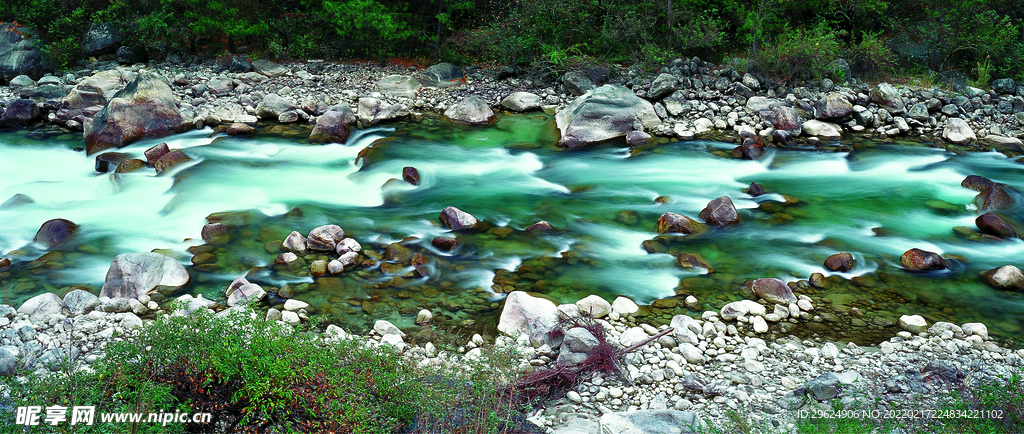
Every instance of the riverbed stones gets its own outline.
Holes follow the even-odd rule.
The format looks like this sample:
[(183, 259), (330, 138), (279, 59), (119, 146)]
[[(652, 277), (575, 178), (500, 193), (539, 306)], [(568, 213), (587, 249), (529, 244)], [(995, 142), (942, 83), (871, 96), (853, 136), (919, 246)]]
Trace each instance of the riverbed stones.
[(1024, 290), (1024, 273), (1017, 267), (1013, 265), (1005, 265), (981, 273), (982, 277), (992, 286), (999, 289), (1018, 291)]
[(439, 236), (432, 239), (431, 241), (431, 245), (439, 250), (443, 252), (447, 252), (453, 250), (457, 244), (456, 238)]
[(509, 110), (520, 112), (535, 110), (540, 108), (542, 104), (542, 100), (540, 96), (533, 93), (520, 91), (512, 93), (501, 100), (500, 105)]
[(17, 313), (23, 315), (27, 315), (30, 320), (37, 320), (61, 313), (64, 307), (63, 301), (56, 295), (52, 293), (44, 293), (28, 299), (18, 308)]
[(336, 247), (338, 242), (345, 238), (345, 232), (339, 225), (323, 225), (310, 231), (306, 239), (306, 246), (309, 250), (320, 251), (325, 251), (336, 252)]
[(239, 287), (228, 296), (227, 299), (228, 306), (235, 306), (247, 303), (257, 303), (266, 297), (267, 293), (261, 286), (251, 283), (247, 283)]
[(595, 318), (602, 318), (608, 315), (611, 311), (611, 304), (599, 296), (595, 295), (590, 295), (576, 302), (576, 305), (582, 314)]
[(586, 362), (589, 354), (599, 344), (599, 340), (588, 329), (581, 327), (573, 327), (566, 331), (560, 349), (559, 355), (556, 362), (556, 366), (576, 366)]
[(252, 69), (266, 77), (274, 78), (282, 76), (290, 72), (286, 67), (266, 59), (258, 59), (251, 62)]
[(819, 101), (819, 119), (842, 119), (851, 116), (853, 111), (853, 105), (845, 94), (837, 92), (831, 92)]
[(639, 311), (639, 306), (632, 300), (626, 297), (618, 296), (612, 303), (612, 313), (619, 316), (632, 314)]
[(460, 231), (471, 230), (479, 224), (479, 220), (470, 214), (463, 211), (455, 207), (449, 206), (442, 211), (439, 216), (439, 221), (446, 227), (454, 231)]
[(661, 123), (651, 103), (639, 97), (623, 85), (608, 84), (588, 92), (575, 100), (563, 109), (556, 111), (555, 116), (556, 125), (561, 135), (558, 141), (558, 146), (570, 149), (625, 136), (630, 131), (653, 128)]
[(841, 129), (838, 125), (814, 119), (806, 121), (802, 125), (802, 129), (805, 134), (819, 138), (823, 140), (833, 141), (841, 139)]
[(147, 71), (140, 71), (132, 82), (116, 93), (88, 124), (84, 124), (84, 135), (88, 155), (114, 147), (120, 148), (141, 139), (167, 136), (171, 134), (180, 133), (192, 128), (192, 124), (184, 120), (179, 111), (174, 93), (162, 77)]
[(1013, 238), (1017, 236), (1016, 230), (999, 215), (990, 213), (986, 213), (976, 218), (975, 222), (977, 226), (982, 232), (1004, 238)]
[(739, 223), (739, 218), (734, 204), (728, 196), (723, 196), (713, 200), (700, 212), (699, 217), (703, 219), (710, 226), (722, 227), (735, 223)]
[(406, 105), (400, 103), (386, 104), (377, 98), (367, 97), (359, 98), (356, 107), (356, 115), (360, 122), (367, 125), (375, 125), (381, 122), (408, 117), (411, 113)]
[(41, 113), (38, 105), (34, 101), (27, 99), (17, 99), (8, 104), (0, 120), (0, 126), (17, 127), (24, 127), (29, 125), (41, 118)]
[(34, 236), (33, 241), (43, 244), (48, 249), (52, 249), (60, 246), (70, 240), (78, 230), (79, 226), (71, 221), (66, 219), (59, 218), (49, 220), (43, 223)]
[(869, 95), (871, 101), (885, 108), (892, 114), (899, 114), (905, 112), (905, 105), (898, 91), (890, 83), (881, 83), (871, 89)]
[(135, 298), (157, 291), (178, 289), (186, 285), (190, 280), (190, 276), (183, 266), (173, 258), (154, 252), (130, 253), (117, 255), (113, 260), (109, 268), (99, 297), (111, 297)]
[(692, 218), (679, 214), (671, 212), (665, 212), (659, 219), (656, 226), (658, 233), (662, 234), (667, 233), (676, 233), (687, 234), (700, 233), (706, 230), (705, 226)]
[(903, 253), (900, 259), (902, 266), (909, 271), (915, 271), (915, 272), (947, 269), (946, 261), (938, 253), (923, 250), (918, 248), (913, 248)]
[(781, 305), (787, 305), (798, 302), (797, 297), (793, 294), (792, 290), (785, 282), (780, 279), (774, 278), (760, 278), (753, 281), (751, 288), (758, 297), (767, 301)]
[(484, 125), (494, 122), (497, 118), (487, 102), (480, 98), (475, 96), (470, 96), (463, 99), (450, 107), (445, 111), (444, 116), (454, 122), (463, 124), (476, 125)]
[(775, 131), (785, 132), (788, 136), (795, 137), (801, 135), (803, 131), (803, 120), (796, 110), (788, 106), (780, 106), (767, 110), (763, 110), (759, 113), (765, 121), (771, 124)]
[(295, 110), (299, 107), (294, 102), (275, 93), (269, 93), (263, 97), (262, 101), (256, 106), (256, 116), (262, 119), (276, 120), (284, 113)]
[(307, 250), (306, 239), (302, 234), (296, 231), (292, 231), (282, 243), (282, 248), (290, 252), (299, 253), (303, 253)]
[(947, 121), (942, 133), (943, 139), (956, 144), (963, 144), (976, 141), (977, 138), (972, 128), (968, 125), (966, 121), (960, 118), (950, 118)]
[(855, 262), (852, 254), (845, 252), (840, 252), (827, 257), (824, 263), (825, 267), (833, 271), (847, 272), (853, 269)]
[(421, 87), (421, 82), (414, 77), (394, 74), (385, 76), (376, 82), (375, 87), (377, 91), (391, 97), (395, 98), (402, 97), (412, 99), (416, 97)]
[(521, 291), (513, 291), (506, 298), (499, 320), (497, 330), (515, 338), (523, 334), (527, 335), (534, 346), (548, 345), (550, 347), (558, 347), (561, 343), (561, 338), (554, 333), (558, 329), (558, 315), (557, 306), (549, 300), (533, 296)]

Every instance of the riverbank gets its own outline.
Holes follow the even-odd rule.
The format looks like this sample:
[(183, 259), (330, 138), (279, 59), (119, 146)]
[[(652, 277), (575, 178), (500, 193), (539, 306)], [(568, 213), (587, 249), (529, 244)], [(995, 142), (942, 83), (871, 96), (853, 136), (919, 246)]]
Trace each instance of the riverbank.
[[(361, 340), (390, 347), (410, 361), (427, 367), (433, 364), (460, 364), (487, 358), (485, 352), (516, 348), (519, 360), (503, 360), (505, 368), (521, 372), (572, 369), (588, 361), (587, 353), (595, 350), (598, 340), (589, 332), (604, 329), (606, 341), (616, 348), (637, 348), (623, 355), (621, 371), (589, 373), (564, 396), (544, 403), (527, 415), (529, 421), (552, 433), (596, 433), (600, 425), (612, 433), (652, 429), (656, 420), (672, 420), (681, 432), (730, 432), (740, 423), (762, 432), (792, 432), (810, 419), (862, 419), (861, 428), (898, 422), (906, 430), (944, 432), (943, 426), (981, 417), (1009, 429), (1013, 426), (999, 423), (1019, 416), (1003, 408), (983, 408), (996, 403), (975, 403), (975, 408), (956, 407), (992, 385), (1003, 388), (1024, 366), (1024, 350), (1011, 350), (993, 343), (984, 324), (920, 324), (909, 318), (896, 337), (873, 346), (783, 336), (766, 341), (757, 337), (754, 324), (762, 311), (727, 320), (716, 312), (706, 312), (700, 320), (681, 315), (657, 328), (632, 317), (640, 309), (628, 299), (619, 298), (613, 304), (591, 296), (573, 304), (557, 306), (538, 298), (515, 292), (503, 311), (501, 328), (516, 336), (517, 325), (525, 332), (518, 339), (503, 334), (494, 340), (476, 335), (453, 348), (440, 342), (405, 343), (430, 330), (430, 316), (421, 317), (421, 326), (401, 330), (386, 321), (378, 321), (369, 336), (351, 335), (331, 324), (323, 333), (323, 339)], [(62, 300), (49, 293), (16, 309), (0, 305), (0, 370), (3, 374), (24, 376), (22, 382), (84, 369), (104, 357), (105, 347), (121, 339), (133, 339), (151, 320), (141, 320), (116, 301), (73, 290)], [(538, 333), (537, 325), (551, 324), (545, 319), (554, 312), (565, 330), (562, 333)]]

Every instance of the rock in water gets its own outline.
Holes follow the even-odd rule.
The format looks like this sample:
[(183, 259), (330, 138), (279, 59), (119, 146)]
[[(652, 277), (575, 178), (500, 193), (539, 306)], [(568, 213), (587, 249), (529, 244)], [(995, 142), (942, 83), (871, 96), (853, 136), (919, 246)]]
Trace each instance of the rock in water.
[(134, 298), (154, 292), (169, 289), (173, 290), (183, 287), (189, 283), (190, 277), (184, 266), (174, 259), (158, 253), (150, 252), (143, 253), (130, 253), (118, 255), (114, 258), (108, 271), (99, 297), (122, 298)]
[(415, 167), (407, 166), (403, 168), (402, 176), (404, 180), (410, 184), (415, 185), (420, 185), (420, 176), (417, 169)]
[(723, 196), (713, 200), (700, 212), (699, 217), (705, 220), (708, 225), (722, 227), (734, 223), (739, 223), (738, 215), (735, 207), (729, 196)]
[(53, 219), (43, 223), (33, 239), (34, 242), (38, 242), (44, 244), (49, 250), (64, 243), (72, 237), (78, 229), (78, 225), (66, 219)]
[(441, 251), (447, 252), (453, 250), (457, 244), (457, 239), (450, 237), (436, 237), (431, 241), (431, 245)]
[(746, 193), (752, 196), (756, 197), (765, 194), (764, 187), (756, 183), (752, 182), (746, 190)]
[(439, 217), (440, 222), (446, 227), (455, 231), (466, 230), (472, 229), (480, 222), (474, 216), (457, 208), (449, 206), (442, 211)]
[(659, 219), (657, 223), (657, 231), (662, 234), (667, 233), (680, 233), (685, 234), (698, 233), (702, 232), (706, 229), (703, 225), (692, 218), (675, 213), (669, 212), (665, 212)]
[(1004, 238), (1013, 238), (1017, 236), (1016, 230), (1000, 216), (995, 214), (987, 213), (976, 218), (976, 224), (979, 229), (985, 233)]
[(344, 230), (340, 226), (334, 225), (325, 225), (313, 229), (308, 235), (306, 239), (306, 245), (310, 250), (321, 251), (336, 251), (336, 247), (338, 242), (345, 238)]
[(495, 121), (496, 117), (487, 102), (480, 98), (475, 96), (471, 96), (450, 107), (445, 111), (444, 116), (455, 122), (474, 125), (479, 125), (488, 124)]
[(340, 111), (329, 110), (318, 118), (315, 126), (309, 137), (309, 141), (315, 143), (345, 143), (350, 133), (350, 128), (346, 123), (346, 118), (344, 113)]
[(987, 178), (976, 175), (968, 175), (961, 183), (961, 185), (966, 188), (980, 192), (989, 187), (992, 187), (996, 183)]
[(855, 262), (851, 254), (847, 252), (841, 252), (830, 256), (825, 260), (824, 265), (832, 271), (847, 272), (854, 268)]
[(117, 92), (102, 110), (89, 123), (85, 124), (84, 134), (88, 155), (113, 147), (123, 147), (142, 138), (161, 137), (188, 130), (193, 124), (184, 121), (178, 110), (173, 92), (163, 79), (150, 72), (142, 71), (123, 89)]
[(157, 174), (159, 174), (177, 165), (192, 160), (180, 150), (173, 150), (159, 158), (154, 164)]
[(902, 266), (909, 271), (917, 271), (940, 270), (947, 268), (945, 261), (939, 254), (914, 248), (905, 252), (900, 258)]
[(785, 306), (797, 302), (797, 298), (793, 293), (791, 289), (785, 282), (780, 279), (774, 278), (760, 278), (753, 281), (752, 286), (753, 292), (759, 297), (767, 301)]
[(527, 233), (528, 232), (551, 231), (556, 230), (551, 223), (542, 220), (535, 223), (526, 228)]
[(992, 286), (999, 289), (1020, 291), (1024, 289), (1024, 274), (1018, 267), (1011, 265), (1007, 265), (986, 271), (981, 273), (982, 277)]
[(558, 146), (572, 149), (603, 141), (625, 136), (630, 131), (652, 128), (661, 122), (651, 103), (638, 97), (630, 90), (623, 86), (610, 84), (593, 90), (577, 98), (565, 108), (556, 112), (555, 118), (557, 127), (561, 134)]

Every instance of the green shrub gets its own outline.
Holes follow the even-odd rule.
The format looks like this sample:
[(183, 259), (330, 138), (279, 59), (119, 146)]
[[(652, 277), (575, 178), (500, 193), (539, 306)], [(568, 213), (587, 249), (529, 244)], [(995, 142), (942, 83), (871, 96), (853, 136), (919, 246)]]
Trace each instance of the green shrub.
[(765, 45), (762, 49), (756, 61), (759, 68), (763, 73), (773, 78), (787, 80), (794, 78), (810, 78), (821, 79), (834, 71), (831, 64), (840, 54), (840, 46), (835, 34), (828, 24), (823, 22), (810, 29), (800, 29), (785, 32), (773, 42)]
[(846, 57), (849, 63), (852, 72), (865, 78), (875, 78), (893, 72), (896, 65), (895, 56), (881, 37), (881, 32), (864, 32), (859, 43), (855, 45), (851, 45), (847, 51)]

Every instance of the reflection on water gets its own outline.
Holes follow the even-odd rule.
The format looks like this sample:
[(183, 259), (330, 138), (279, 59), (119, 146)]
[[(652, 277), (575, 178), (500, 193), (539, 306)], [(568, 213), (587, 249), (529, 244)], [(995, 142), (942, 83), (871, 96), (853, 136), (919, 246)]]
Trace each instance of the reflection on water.
[[(974, 227), (973, 192), (959, 185), (964, 176), (975, 173), (1024, 190), (1019, 164), (995, 153), (956, 155), (937, 149), (866, 145), (852, 153), (776, 150), (759, 162), (719, 157), (726, 144), (702, 141), (666, 143), (632, 154), (613, 144), (571, 153), (554, 148), (555, 134), (549, 115), (507, 116), (489, 127), (457, 126), (435, 119), (356, 132), (347, 144), (315, 145), (277, 135), (252, 138), (211, 137), (208, 129), (166, 139), (171, 149), (182, 149), (193, 161), (158, 176), (148, 169), (118, 177), (93, 172), (92, 159), (70, 149), (82, 139), (74, 135), (40, 140), (19, 132), (0, 135), (0, 203), (20, 193), (32, 202), (0, 206), (0, 255), (16, 262), (3, 281), (3, 301), (16, 304), (34, 294), (82, 284), (100, 287), (111, 258), (118, 253), (162, 249), (191, 267), (190, 258), (198, 252), (213, 253), (217, 261), (190, 268), (195, 283), (188, 290), (219, 298), (230, 279), (242, 275), (276, 289), (287, 285), (300, 298), (358, 328), (371, 316), (408, 324), (420, 307), (435, 309), (452, 322), (488, 318), (496, 313), (503, 291), (525, 288), (568, 303), (593, 292), (609, 298), (622, 293), (643, 303), (692, 293), (703, 303), (692, 314), (744, 297), (743, 282), (761, 277), (807, 279), (813, 272), (831, 276), (828, 289), (805, 288), (819, 304), (842, 316), (852, 307), (892, 320), (905, 313), (922, 313), (931, 321), (984, 321), (993, 334), (1009, 337), (1021, 332), (1024, 302), (1020, 294), (992, 290), (977, 276), (980, 271), (1015, 262), (1024, 252), (1023, 241), (980, 242), (957, 233), (956, 226)], [(292, 229), (303, 233), (325, 223), (339, 224), (378, 258), (391, 242), (427, 256), (426, 277), (412, 274), (413, 266), (355, 270), (342, 276), (312, 279), (307, 263), (325, 257), (309, 256), (291, 269), (271, 266), (281, 241)], [(728, 195), (739, 209), (741, 224), (688, 236), (657, 236), (654, 223), (667, 210), (695, 218), (709, 200)], [(30, 242), (41, 222), (57, 217), (72, 220), (82, 227), (75, 241), (61, 248), (61, 258), (32, 263), (45, 252)], [(453, 235), (436, 221), (439, 211), (453, 205), (486, 222), (484, 231), (458, 235), (459, 246), (450, 253), (431, 246), (433, 237)], [(962, 265), (952, 271), (917, 276), (899, 269), (899, 255), (913, 247), (939, 252)], [(212, 215), (234, 229), (228, 246), (201, 246), (200, 229)], [(847, 273), (828, 272), (821, 262), (838, 251), (852, 252), (858, 267)], [(713, 270), (680, 268), (673, 254), (698, 253)], [(398, 181), (405, 166), (417, 167), (422, 179), (419, 187)], [(542, 219), (554, 224), (555, 232), (526, 233), (524, 229)], [(763, 185), (770, 193), (755, 199), (742, 192), (751, 181)], [(146, 141), (120, 150), (138, 157), (157, 141)], [(371, 143), (375, 149), (364, 166), (356, 157)], [(688, 310), (663, 301), (663, 314)]]

